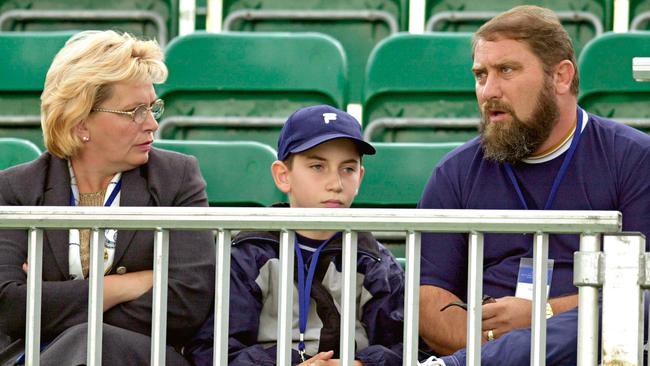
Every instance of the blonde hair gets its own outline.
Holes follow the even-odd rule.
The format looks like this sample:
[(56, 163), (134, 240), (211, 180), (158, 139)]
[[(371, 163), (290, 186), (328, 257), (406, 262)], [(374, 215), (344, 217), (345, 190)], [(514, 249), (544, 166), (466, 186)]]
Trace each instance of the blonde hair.
[(113, 31), (85, 31), (72, 36), (55, 57), (48, 71), (41, 99), (41, 121), (45, 146), (52, 154), (65, 159), (75, 156), (83, 143), (74, 132), (74, 127), (87, 118), (93, 108), (112, 96), (112, 84), (123, 82), (144, 82), (161, 83), (166, 80), (168, 71), (163, 61), (163, 52), (156, 41), (141, 41), (126, 33), (120, 34)]

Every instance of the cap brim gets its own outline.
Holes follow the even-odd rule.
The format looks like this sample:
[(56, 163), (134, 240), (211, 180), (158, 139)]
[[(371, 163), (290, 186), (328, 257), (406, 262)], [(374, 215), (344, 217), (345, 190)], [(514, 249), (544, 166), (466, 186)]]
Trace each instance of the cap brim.
[(344, 138), (349, 139), (355, 142), (359, 150), (362, 155), (373, 155), (377, 152), (374, 147), (366, 141), (343, 134), (329, 134), (327, 135), (322, 135), (307, 141), (295, 147), (286, 153), (287, 156), (282, 157), (280, 160), (284, 160), (291, 153), (299, 153), (310, 149), (322, 143), (335, 139), (340, 138)]

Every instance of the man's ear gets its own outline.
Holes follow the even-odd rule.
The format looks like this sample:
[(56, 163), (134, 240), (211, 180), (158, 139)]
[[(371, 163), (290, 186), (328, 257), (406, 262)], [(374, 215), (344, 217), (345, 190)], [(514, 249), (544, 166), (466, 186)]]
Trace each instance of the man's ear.
[(568, 60), (564, 60), (557, 64), (555, 68), (554, 79), (555, 89), (557, 94), (560, 95), (566, 94), (571, 92), (571, 89), (573, 78), (576, 72), (575, 68), (572, 62)]
[(285, 194), (290, 192), (291, 186), (289, 176), (289, 169), (287, 165), (283, 162), (279, 160), (277, 160), (272, 163), (271, 168), (272, 175), (275, 183), (278, 189)]

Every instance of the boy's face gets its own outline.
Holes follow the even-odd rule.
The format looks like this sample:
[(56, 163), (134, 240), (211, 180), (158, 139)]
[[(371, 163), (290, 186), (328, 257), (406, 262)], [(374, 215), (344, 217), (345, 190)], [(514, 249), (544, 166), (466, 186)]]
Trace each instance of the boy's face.
[(352, 140), (344, 138), (338, 138), (321, 144), (303, 152), (294, 154), (290, 170), (287, 165), (279, 161), (275, 162), (272, 169), (276, 184), (281, 191), (288, 194), (291, 207), (312, 208), (349, 208), (357, 194), (364, 173), (361, 164), (361, 158), (356, 146)]

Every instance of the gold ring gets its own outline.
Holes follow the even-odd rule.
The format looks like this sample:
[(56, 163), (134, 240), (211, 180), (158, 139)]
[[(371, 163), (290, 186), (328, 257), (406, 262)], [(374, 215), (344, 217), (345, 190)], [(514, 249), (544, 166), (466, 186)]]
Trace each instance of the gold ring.
[(494, 339), (494, 334), (493, 330), (488, 330), (487, 333), (487, 340), (489, 341), (493, 341)]

